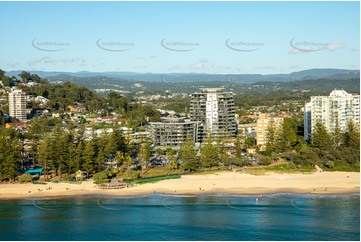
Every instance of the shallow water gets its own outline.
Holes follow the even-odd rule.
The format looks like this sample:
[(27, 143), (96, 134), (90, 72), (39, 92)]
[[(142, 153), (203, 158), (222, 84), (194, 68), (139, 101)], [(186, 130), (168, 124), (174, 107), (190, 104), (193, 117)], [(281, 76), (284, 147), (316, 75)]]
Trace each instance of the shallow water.
[(0, 200), (0, 240), (360, 240), (360, 199), (359, 194), (345, 195), (309, 195), (279, 194), (258, 196), (234, 196), (224, 195), (202, 196), (174, 196), (159, 194), (153, 194), (148, 196), (128, 197), (83, 196), (61, 198), (8, 200)]

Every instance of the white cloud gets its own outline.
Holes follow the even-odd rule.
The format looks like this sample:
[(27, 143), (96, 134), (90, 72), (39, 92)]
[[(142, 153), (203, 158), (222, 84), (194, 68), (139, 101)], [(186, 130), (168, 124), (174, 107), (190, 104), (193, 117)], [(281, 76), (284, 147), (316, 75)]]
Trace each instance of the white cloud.
[(208, 69), (207, 67), (207, 63), (209, 63), (209, 60), (205, 58), (202, 58), (200, 59), (194, 63), (189, 65), (189, 68), (192, 70), (204, 70), (204, 71)]
[(45, 57), (42, 57), (35, 59), (31, 61), (28, 61), (28, 65), (33, 66), (31, 65), (35, 65), (41, 63), (46, 60), (51, 59), (51, 58), (47, 56), (43, 56)]
[(288, 69), (300, 69), (300, 66), (294, 65), (293, 66), (289, 66)]
[(242, 68), (236, 68), (237, 73), (238, 72), (241, 72), (242, 70)]
[(256, 70), (268, 70), (276, 68), (273, 66), (267, 65), (269, 66), (260, 66), (253, 68)]
[(153, 59), (157, 57), (154, 55), (151, 56), (147, 57), (142, 56), (134, 57), (134, 59), (138, 60), (142, 60)]
[(333, 44), (328, 44), (326, 47), (327, 50), (332, 51), (336, 51), (338, 49), (344, 48), (345, 46), (344, 44), (340, 43), (335, 43)]
[(309, 47), (305, 48), (303, 49), (305, 50), (301, 50), (292, 48), (288, 53), (291, 54), (295, 54), (293, 55), (298, 54), (304, 54), (308, 53), (313, 52), (311, 48)]
[(336, 50), (344, 48), (346, 45), (342, 43), (331, 43), (329, 44), (325, 44), (322, 46), (302, 46), (302, 48), (293, 48), (287, 53), (292, 54), (305, 54), (320, 51), (326, 50), (331, 51), (336, 51)]
[(195, 64), (191, 64), (190, 67), (192, 70), (200, 70), (204, 69), (204, 64), (200, 63), (193, 63)]
[(167, 68), (167, 71), (184, 71), (185, 70), (184, 66), (180, 65), (175, 65), (177, 66), (174, 66)]
[(146, 66), (135, 66), (131, 68), (136, 70), (140, 69), (145, 69), (148, 67)]
[(15, 68), (21, 64), (17, 62), (15, 63), (8, 63), (7, 66), (9, 68)]
[(40, 64), (51, 64), (55, 65), (60, 64), (75, 64), (77, 63), (81, 65), (81, 66), (85, 66), (86, 64), (86, 60), (84, 59), (79, 58), (61, 59), (54, 59), (48, 56), (44, 56), (33, 60), (32, 61), (28, 61), (28, 65), (32, 66)]
[(205, 58), (201, 58), (200, 60), (199, 58), (199, 63), (208, 63), (209, 61), (209, 60)]

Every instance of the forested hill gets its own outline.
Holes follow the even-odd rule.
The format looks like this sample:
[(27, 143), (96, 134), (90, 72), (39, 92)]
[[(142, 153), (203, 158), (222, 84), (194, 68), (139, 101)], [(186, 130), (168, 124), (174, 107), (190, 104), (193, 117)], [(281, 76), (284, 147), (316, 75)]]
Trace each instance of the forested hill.
[(134, 92), (141, 91), (152, 92), (170, 90), (174, 93), (191, 93), (197, 91), (202, 87), (224, 87), (227, 91), (238, 92), (236, 93), (248, 92), (256, 90), (263, 92), (271, 92), (280, 90), (289, 91), (300, 91), (309, 90), (324, 93), (322, 92), (328, 93), (334, 89), (342, 89), (351, 93), (360, 93), (360, 78), (354, 78), (345, 80), (333, 79), (328, 79), (324, 78), (307, 80), (300, 80), (284, 82), (277, 81), (273, 82), (256, 82), (252, 84), (243, 84), (231, 81), (224, 80), (212, 81), (204, 81), (194, 80), (192, 83), (183, 81), (176, 82), (168, 81), (157, 81), (153, 82), (145, 81), (134, 81), (111, 77), (106, 77), (102, 76), (98, 77), (78, 77), (64, 76), (61, 78), (49, 79), (49, 83), (61, 83), (69, 81), (78, 85), (86, 87), (93, 90), (98, 89), (106, 89), (119, 90), (127, 92)]
[[(231, 91), (235, 93), (268, 93), (277, 91), (310, 91), (319, 94), (327, 94), (334, 89), (342, 89), (351, 93), (360, 93), (360, 70), (326, 69), (312, 69), (286, 74), (261, 75), (257, 74), (227, 75), (203, 74), (192, 73), (184, 74), (145, 74), (126, 72), (79, 72), (75, 73), (63, 72), (38, 72), (41, 77), (47, 79), (49, 83), (58, 84), (69, 82), (101, 92), (118, 91), (126, 93), (135, 93), (141, 91), (149, 94), (155, 92), (170, 91), (173, 93), (191, 93), (197, 91), (202, 87), (224, 87), (227, 91)], [(8, 76), (15, 75), (18, 71), (11, 71), (7, 73)]]
[[(345, 80), (355, 78), (359, 78), (360, 74), (360, 70), (335, 69), (326, 68), (322, 69), (312, 69), (289, 73), (287, 74), (270, 74), (266, 75), (256, 74), (220, 74), (198, 73), (170, 73), (166, 74), (158, 73), (145, 73), (123, 72), (89, 72), (85, 71), (77, 72), (56, 72), (30, 71), (30, 72), (51, 80), (63, 80), (67, 77), (80, 78), (90, 78), (101, 77), (116, 78), (122, 80), (136, 81), (153, 82), (192, 82), (196, 80), (199, 81), (229, 81), (237, 83), (248, 84), (265, 81), (276, 82), (280, 82), (295, 81), (308, 79), (317, 79), (322, 78), (334, 80)], [(8, 76), (17, 76), (22, 71), (7, 71)]]

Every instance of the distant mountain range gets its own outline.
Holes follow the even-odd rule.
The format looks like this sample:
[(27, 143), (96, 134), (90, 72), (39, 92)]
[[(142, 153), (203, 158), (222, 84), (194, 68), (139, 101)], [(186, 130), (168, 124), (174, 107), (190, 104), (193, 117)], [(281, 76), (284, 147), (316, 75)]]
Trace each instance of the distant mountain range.
[[(172, 73), (170, 74), (154, 73), (117, 72), (90, 72), (86, 71), (76, 72), (58, 72), (36, 71), (27, 71), (33, 74), (37, 74), (43, 78), (47, 78), (52, 81), (62, 81), (76, 79), (80, 78), (85, 79), (91, 77), (103, 77), (119, 79), (123, 81), (150, 82), (182, 82), (221, 81), (246, 84), (250, 84), (258, 82), (283, 82), (307, 80), (320, 79), (341, 80), (345, 80), (357, 78), (360, 78), (360, 70), (334, 69), (311, 69), (285, 74), (270, 74), (266, 75), (256, 74), (228, 74), (230, 75), (223, 74), (191, 73)], [(7, 75), (12, 76), (16, 76), (22, 71), (18, 70), (8, 71)]]

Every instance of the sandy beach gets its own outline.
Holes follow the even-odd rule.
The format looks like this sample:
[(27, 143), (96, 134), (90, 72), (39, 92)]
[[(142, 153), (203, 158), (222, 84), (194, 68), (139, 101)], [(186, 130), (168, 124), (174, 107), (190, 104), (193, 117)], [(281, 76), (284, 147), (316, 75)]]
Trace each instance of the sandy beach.
[(317, 172), (309, 174), (279, 174), (271, 173), (263, 175), (253, 175), (236, 172), (220, 172), (220, 173), (208, 175), (185, 175), (178, 179), (165, 180), (155, 183), (150, 183), (117, 190), (102, 190), (91, 181), (85, 181), (80, 184), (54, 183), (50, 182), (46, 185), (26, 183), (28, 184), (0, 184), (0, 199), (18, 198), (63, 196), (86, 195), (99, 195), (130, 196), (143, 195), (152, 193), (181, 194), (259, 194), (286, 193), (328, 194), (356, 193), (360, 193), (360, 173), (352, 172)]

